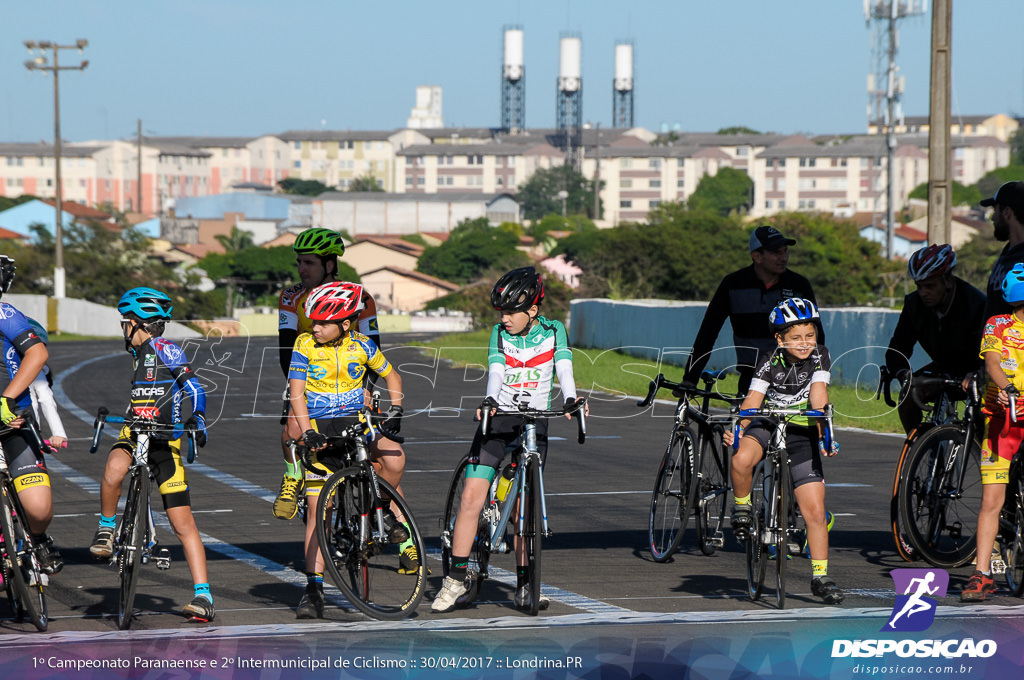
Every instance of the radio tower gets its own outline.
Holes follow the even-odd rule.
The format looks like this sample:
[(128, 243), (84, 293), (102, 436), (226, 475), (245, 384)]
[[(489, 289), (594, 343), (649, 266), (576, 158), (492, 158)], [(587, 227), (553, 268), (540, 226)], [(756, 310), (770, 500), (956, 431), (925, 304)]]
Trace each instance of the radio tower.
[(868, 77), (868, 90), (869, 96), (868, 111), (869, 123), (876, 123), (880, 132), (885, 132), (887, 149), (886, 184), (886, 256), (891, 259), (894, 255), (895, 204), (895, 188), (893, 171), (896, 140), (894, 128), (903, 121), (903, 112), (900, 103), (900, 97), (905, 88), (905, 78), (897, 76), (896, 58), (899, 38), (896, 22), (907, 17), (926, 13), (924, 0), (864, 0), (864, 14), (869, 26), (873, 25), (872, 46), (872, 62), (874, 70)]

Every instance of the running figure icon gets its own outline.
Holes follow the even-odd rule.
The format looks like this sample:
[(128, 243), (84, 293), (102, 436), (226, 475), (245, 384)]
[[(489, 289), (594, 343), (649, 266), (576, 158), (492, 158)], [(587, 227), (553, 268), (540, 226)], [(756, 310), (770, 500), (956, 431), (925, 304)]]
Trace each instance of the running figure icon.
[(933, 623), (937, 605), (937, 597), (944, 597), (948, 586), (949, 574), (942, 569), (897, 569), (890, 572), (895, 584), (896, 596), (892, 615), (883, 630), (918, 631), (927, 629)]

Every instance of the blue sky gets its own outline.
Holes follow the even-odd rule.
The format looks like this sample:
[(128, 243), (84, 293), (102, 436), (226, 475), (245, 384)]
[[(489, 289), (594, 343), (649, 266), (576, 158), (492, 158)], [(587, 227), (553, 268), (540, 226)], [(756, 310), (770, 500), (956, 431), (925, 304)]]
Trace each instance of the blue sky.
[[(859, 0), (517, 0), (361, 0), (176, 0), (157, 3), (138, 0), (40, 0), (4, 3), (0, 26), (0, 141), (52, 141), (52, 80), (24, 68), (26, 39), (72, 42), (86, 37), (88, 70), (61, 75), (62, 125), (66, 140), (133, 136), (138, 117), (149, 134), (254, 135), (297, 129), (388, 129), (404, 126), (419, 84), (442, 85), (445, 124), (494, 127), (500, 123), (500, 76), (503, 26), (519, 24), (525, 35), (527, 126), (554, 126), (559, 36), (570, 30), (582, 36), (584, 120), (610, 125), (614, 43), (622, 39), (634, 40), (636, 59), (635, 123), (658, 131), (664, 123), (688, 131), (711, 131), (736, 124), (773, 132), (860, 132), (865, 129), (871, 36)], [(1001, 112), (1024, 114), (1024, 48), (1018, 35), (1024, 20), (1023, 0), (957, 0), (953, 20), (953, 116)], [(908, 84), (903, 103), (907, 115), (927, 115), (931, 14), (902, 21), (899, 64)], [(62, 52), (62, 63), (79, 58), (77, 52)]]

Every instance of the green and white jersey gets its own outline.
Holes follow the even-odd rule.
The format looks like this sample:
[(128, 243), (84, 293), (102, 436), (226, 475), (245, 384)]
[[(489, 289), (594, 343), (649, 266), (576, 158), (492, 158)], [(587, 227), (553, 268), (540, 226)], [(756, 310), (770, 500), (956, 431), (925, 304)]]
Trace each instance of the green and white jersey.
[(513, 409), (525, 399), (531, 409), (546, 410), (550, 408), (554, 378), (557, 373), (564, 398), (576, 398), (576, 393), (572, 370), (572, 353), (568, 346), (566, 331), (561, 322), (540, 316), (532, 329), (523, 336), (514, 336), (505, 331), (501, 324), (496, 324), (492, 331), (488, 354), (488, 384), (487, 395), (495, 399), (503, 409)]

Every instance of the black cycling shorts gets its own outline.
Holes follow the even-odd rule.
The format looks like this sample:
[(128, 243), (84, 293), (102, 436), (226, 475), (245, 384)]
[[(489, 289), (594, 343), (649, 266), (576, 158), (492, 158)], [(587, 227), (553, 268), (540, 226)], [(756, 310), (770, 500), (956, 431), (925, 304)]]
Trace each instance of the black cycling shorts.
[[(159, 488), (164, 509), (190, 506), (190, 494), (185, 470), (180, 457), (180, 440), (169, 441), (150, 437), (148, 459), (150, 470)], [(113, 447), (131, 457), (132, 451), (129, 447), (134, 446), (134, 442), (120, 438)]]
[[(790, 424), (786, 430), (786, 446), (790, 459), (790, 471), (794, 489), (806, 483), (819, 482), (824, 483), (823, 469), (819, 446), (818, 428), (814, 426), (799, 426)], [(742, 436), (752, 438), (758, 442), (763, 452), (768, 446), (775, 427), (774, 422), (764, 419), (752, 420)]]
[[(489, 433), (485, 438), (482, 432), (482, 423), (477, 427), (469, 453), (469, 464), (483, 465), (497, 469), (506, 455), (506, 449), (522, 432), (523, 418), (516, 416), (495, 415), (491, 419)], [(541, 456), (542, 466), (546, 458), (548, 439), (548, 419), (537, 419), (537, 447)]]

